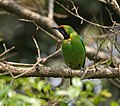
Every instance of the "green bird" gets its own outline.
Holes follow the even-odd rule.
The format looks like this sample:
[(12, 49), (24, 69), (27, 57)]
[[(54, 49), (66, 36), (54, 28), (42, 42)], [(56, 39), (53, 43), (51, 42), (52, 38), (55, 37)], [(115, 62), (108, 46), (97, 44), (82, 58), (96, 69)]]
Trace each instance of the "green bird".
[(72, 69), (79, 69), (84, 68), (85, 63), (86, 53), (85, 46), (82, 39), (80, 35), (77, 34), (77, 33), (71, 26), (67, 25), (61, 25), (57, 28), (53, 27), (53, 29), (56, 29), (63, 35), (64, 39), (62, 41), (62, 52), (64, 59), (65, 62), (67, 66), (71, 68)]

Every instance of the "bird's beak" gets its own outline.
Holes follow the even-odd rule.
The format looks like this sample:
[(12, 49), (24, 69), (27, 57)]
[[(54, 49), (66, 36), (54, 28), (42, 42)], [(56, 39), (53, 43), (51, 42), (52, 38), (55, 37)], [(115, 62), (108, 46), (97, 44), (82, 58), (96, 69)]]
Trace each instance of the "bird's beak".
[[(59, 28), (60, 27), (56, 28), (58, 27), (51, 27), (51, 29), (53, 29), (57, 30), (62, 34)], [(62, 39), (64, 39), (63, 36)]]
[(50, 28), (54, 29), (59, 30), (59, 28), (53, 27)]

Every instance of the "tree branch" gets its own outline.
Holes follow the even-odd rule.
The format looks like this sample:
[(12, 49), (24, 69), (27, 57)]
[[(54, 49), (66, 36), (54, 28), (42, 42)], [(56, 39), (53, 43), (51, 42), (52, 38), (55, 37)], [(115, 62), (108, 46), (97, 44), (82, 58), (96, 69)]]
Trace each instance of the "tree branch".
[(48, 17), (43, 16), (30, 10), (23, 7), (15, 3), (17, 2), (10, 0), (2, 0), (4, 1), (0, 2), (0, 7), (4, 8), (5, 9), (10, 12), (12, 12), (16, 14), (22, 18), (29, 19), (29, 20), (33, 20), (39, 25), (44, 27), (45, 28), (49, 28), (50, 32), (52, 32), (54, 35), (55, 36), (59, 39), (58, 40), (63, 38), (61, 34), (56, 31), (52, 30), (51, 31), (51, 27), (55, 26), (56, 28), (57, 26), (57, 25), (53, 20)]
[(53, 12), (54, 8), (54, 0), (49, 0), (48, 11), (48, 17), (51, 19), (53, 19), (53, 14), (54, 10)]
[(120, 7), (117, 1), (118, 0), (98, 0), (100, 1), (107, 4), (111, 6), (116, 13), (117, 14), (120, 16)]
[(7, 53), (14, 49), (15, 47), (14, 46), (6, 50), (2, 53), (0, 54), (0, 58), (6, 54)]
[[(94, 60), (95, 58), (95, 56), (97, 52), (97, 50), (95, 50), (95, 49), (88, 46), (85, 46), (86, 50), (86, 54), (87, 56), (90, 60)], [(96, 59), (100, 61), (101, 60), (109, 60), (111, 58), (110, 55), (110, 54), (100, 51), (99, 51), (97, 55)], [(116, 56), (114, 56), (114, 58), (118, 65), (119, 63), (120, 65), (120, 59)]]
[(79, 15), (78, 10), (78, 8), (73, 4), (75, 3), (71, 1), (71, 2), (73, 6), (74, 11), (75, 9), (75, 13), (70, 10), (62, 4), (58, 3), (60, 2), (55, 2), (59, 5), (69, 13), (74, 16), (80, 19), (81, 19), (81, 25), (83, 22), (84, 21), (92, 25), (103, 28), (107, 29), (111, 29), (111, 26), (107, 26), (101, 25), (97, 23), (92, 22), (86, 19)]
[[(62, 68), (48, 67), (40, 65), (39, 62), (35, 64), (27, 64), (25, 65), (23, 64), (26, 67), (22, 67), (22, 64), (19, 63), (5, 62), (0, 62), (0, 75), (10, 75), (14, 78), (18, 78), (15, 76), (26, 77), (61, 77), (70, 78), (74, 76), (79, 76), (79, 77), (83, 76), (84, 72), (87, 72), (84, 77), (84, 79), (87, 78), (116, 78), (120, 77), (120, 68), (118, 67), (114, 68), (108, 67), (104, 68), (99, 67), (98, 69), (98, 66), (96, 71), (96, 68), (88, 69), (87, 69), (83, 71), (77, 70), (73, 70)], [(32, 20), (39, 25), (49, 28), (53, 26), (57, 26), (57, 24), (53, 21), (54, 20), (49, 18), (51, 17), (46, 17), (38, 14), (23, 7), (17, 4), (12, 0), (2, 0), (4, 1), (0, 2), (0, 7), (1, 7), (8, 10), (10, 12), (12, 12), (23, 18), (27, 18), (28, 20)], [(94, 59), (94, 58), (97, 52), (98, 51), (94, 49), (87, 46), (86, 45), (86, 49), (88, 58), (95, 60)], [(110, 59), (110, 55), (101, 51), (99, 51), (97, 55), (97, 59), (100, 60), (105, 60)], [(94, 23), (90, 23), (91, 22), (84, 19), (78, 14), (72, 14), (77, 17), (93, 25), (98, 26), (104, 28), (112, 28), (108, 26), (102, 26), (98, 24)], [(55, 34), (57, 39), (58, 40), (62, 38), (62, 37), (57, 31), (53, 31), (53, 34)], [(59, 50), (57, 51), (51, 55), (45, 58), (48, 59), (52, 57), (58, 52), (61, 50)], [(120, 60), (118, 57), (114, 56), (115, 60), (120, 64)], [(67, 11), (71, 13), (71, 11), (69, 11), (62, 5), (63, 8), (67, 10)], [(77, 9), (76, 8), (76, 13), (77, 13)], [(43, 59), (46, 61), (44, 57)]]
[[(8, 74), (8, 72), (7, 74), (8, 70), (15, 76), (20, 75), (18, 74), (26, 73), (21, 77), (59, 77), (70, 78), (76, 76), (81, 77), (84, 73), (84, 71), (78, 70), (72, 70), (64, 68), (47, 67), (45, 66), (37, 65), (32, 71), (28, 71), (29, 70), (31, 70), (31, 67), (18, 67), (20, 66), (16, 67), (11, 65), (9, 65), (9, 63), (0, 62), (0, 73), (1, 75), (5, 73), (7, 73), (6, 75), (11, 75), (10, 74), (10, 73)], [(106, 68), (98, 68), (97, 72), (95, 68), (89, 69), (88, 70), (84, 77), (84, 79), (89, 78), (89, 79), (100, 78), (98, 79), (103, 78), (116, 78), (120, 77), (120, 69), (118, 68), (112, 68), (110, 67)], [(25, 72), (27, 71), (27, 73)]]

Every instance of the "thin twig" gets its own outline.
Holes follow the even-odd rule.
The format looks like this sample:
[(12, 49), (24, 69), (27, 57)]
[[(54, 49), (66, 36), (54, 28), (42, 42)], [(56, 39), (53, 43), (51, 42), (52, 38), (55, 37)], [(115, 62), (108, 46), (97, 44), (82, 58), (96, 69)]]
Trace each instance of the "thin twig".
[(61, 48), (52, 54), (46, 57), (41, 59), (39, 46), (38, 46), (37, 42), (33, 36), (33, 39), (35, 43), (38, 53), (38, 58), (36, 63), (30, 68), (26, 71), (16, 76), (14, 76), (15, 79), (20, 77), (26, 74), (26, 73), (30, 73), (31, 72), (35, 69), (38, 64), (41, 66), (43, 65), (39, 64), (41, 62), (43, 62), (43, 63), (47, 61), (47, 60), (51, 58), (55, 55), (61, 51)]
[(48, 3), (48, 18), (53, 19), (53, 14), (54, 10), (53, 12), (54, 8), (54, 0), (49, 0)]
[(109, 38), (108, 38), (111, 42), (112, 43), (113, 43), (117, 51), (120, 53), (120, 50), (116, 43), (115, 43)]
[(41, 15), (46, 16), (44, 11), (41, 6), (40, 0), (34, 0), (35, 3)]
[(10, 73), (8, 72), (3, 72), (5, 73), (0, 73), (0, 76), (7, 75)]
[(78, 14), (78, 7), (77, 9), (73, 3), (72, 2), (73, 8), (74, 6), (76, 11), (75, 12), (77, 13), (74, 13), (67, 8), (63, 5), (58, 2), (56, 2), (56, 3), (66, 10), (68, 12), (74, 16), (86, 22), (95, 26), (107, 29), (110, 29), (112, 27), (110, 26), (104, 26), (90, 21), (84, 18)]
[(34, 65), (35, 64), (31, 64), (21, 63), (12, 62), (4, 61), (6, 63), (13, 66), (21, 66), (30, 67)]
[(30, 20), (34, 20), (36, 24), (37, 23), (39, 25), (40, 25), (47, 29), (47, 28), (51, 30), (49, 30), (53, 35), (54, 33), (54, 37), (55, 35), (57, 40), (58, 38), (58, 40), (63, 38), (61, 34), (57, 31), (55, 31), (49, 28), (53, 27), (57, 27), (58, 26), (54, 20), (52, 20), (45, 16), (43, 16), (39, 14), (24, 7), (16, 3), (15, 1), (11, 0), (4, 0), (4, 1), (0, 3), (0, 7), (7, 10), (8, 11), (13, 13), (19, 16), (19, 17), (24, 18)]
[(20, 77), (29, 72), (30, 72), (35, 69), (35, 68), (41, 61), (40, 50), (36, 40), (34, 37), (32, 37), (34, 42), (37, 49), (38, 55), (37, 62), (29, 69), (23, 73), (20, 74), (14, 77), (15, 78), (16, 78)]
[(41, 27), (33, 20), (22, 19), (18, 19), (21, 21), (33, 23), (37, 28), (35, 29), (39, 30), (40, 29), (41, 30), (52, 38), (57, 41), (59, 40), (59, 39), (45, 30)]
[(41, 59), (41, 62), (45, 63), (47, 60), (51, 58), (57, 54), (61, 51), (61, 48), (60, 48), (52, 54), (46, 57)]
[[(15, 79), (20, 77), (26, 74), (27, 73), (28, 73), (32, 72), (35, 68), (40, 62), (42, 60), (39, 59), (33, 66), (26, 71), (14, 77)], [(41, 66), (42, 66), (42, 65), (41, 64)]]
[(110, 35), (108, 34), (104, 39), (102, 43), (100, 45), (96, 53), (95, 58), (96, 60), (97, 58), (97, 56), (102, 46), (108, 37)]
[(4, 56), (0, 58), (0, 61), (4, 61), (8, 59), (17, 55), (19, 53), (15, 52), (13, 53), (9, 53), (9, 54)]
[(8, 50), (7, 49), (6, 45), (4, 44), (6, 43), (3, 43), (4, 51)]
[(0, 58), (9, 52), (15, 48), (14, 46), (6, 50), (2, 53), (0, 54)]
[[(14, 76), (11, 71), (11, 69), (10, 71), (7, 67), (0, 63), (1, 66), (3, 66), (3, 68), (7, 70), (11, 76), (13, 79), (14, 77)], [(7, 66), (8, 66), (8, 65), (7, 64)]]
[(37, 48), (38, 58), (39, 59), (41, 60), (40, 51), (40, 49), (36, 40), (32, 35), (32, 37), (36, 47)]

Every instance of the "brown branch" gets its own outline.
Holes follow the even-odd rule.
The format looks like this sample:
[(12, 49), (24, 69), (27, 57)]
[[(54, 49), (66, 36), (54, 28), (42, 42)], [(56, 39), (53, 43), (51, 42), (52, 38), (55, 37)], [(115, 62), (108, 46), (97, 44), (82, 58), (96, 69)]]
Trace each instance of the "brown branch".
[[(86, 48), (86, 54), (87, 52), (86, 56), (87, 55), (89, 59), (93, 60), (96, 59), (98, 61), (103, 60), (107, 60), (111, 58), (109, 54), (101, 51), (99, 51), (96, 58), (95, 57), (98, 50), (95, 50), (95, 49), (88, 46), (84, 47)], [(118, 65), (119, 63), (120, 65), (120, 58), (119, 58), (116, 56), (114, 56), (114, 58)]]
[(36, 30), (40, 30), (39, 29), (45, 33), (52, 38), (57, 41), (59, 41), (58, 38), (57, 38), (53, 35), (38, 25), (35, 21), (26, 19), (19, 19), (20, 21), (32, 23), (36, 26)]
[(55, 26), (56, 28), (57, 26), (57, 24), (51, 19), (47, 17), (43, 16), (28, 9), (26, 9), (26, 8), (19, 5), (14, 1), (10, 0), (5, 0), (1, 2), (0, 3), (0, 7), (1, 7), (7, 10), (7, 11), (12, 12), (21, 17), (29, 20), (33, 20), (39, 25), (46, 29), (46, 28), (50, 30), (50, 32), (52, 32), (54, 36), (55, 36), (59, 39), (57, 40), (62, 39), (62, 35), (56, 31), (51, 30), (51, 27)]
[(120, 7), (117, 1), (118, 0), (98, 0), (100, 1), (107, 4), (111, 6), (116, 13), (117, 14), (120, 16)]
[[(40, 61), (37, 61), (36, 64), (25, 64), (9, 62), (0, 62), (0, 75), (12, 75), (13, 78), (24, 77), (42, 77), (40, 76), (45, 77), (61, 77), (70, 78), (74, 76), (77, 76), (82, 77), (84, 74), (85, 73), (84, 79), (89, 78), (116, 78), (120, 77), (120, 73), (119, 75), (120, 69), (116, 67), (117, 68), (106, 67), (108, 68), (98, 68), (97, 66), (97, 72), (95, 68), (89, 69), (88, 67), (85, 71), (84, 69), (84, 72), (79, 70), (73, 70), (62, 68), (49, 67), (43, 66), (39, 64)], [(95, 53), (96, 55), (97, 50), (93, 49), (95, 48), (91, 48), (87, 46), (86, 47), (87, 54), (89, 58), (94, 59)], [(100, 50), (97, 56), (97, 59), (100, 60), (105, 60), (110, 59), (110, 55), (108, 55), (108, 54), (101, 51)], [(60, 52), (60, 49), (57, 49), (59, 50), (45, 58), (46, 59), (48, 59), (52, 57), (57, 53)], [(120, 63), (120, 59), (116, 57), (115, 56), (116, 61)], [(42, 58), (41, 61), (44, 60), (44, 58)], [(21, 67), (24, 66), (26, 67)]]
[(54, 1), (56, 0), (49, 0), (48, 11), (48, 17), (51, 19), (53, 19), (53, 14), (54, 10), (53, 12), (54, 8)]
[(7, 53), (14, 49), (15, 47), (14, 46), (12, 47), (11, 48), (4, 51), (4, 52), (0, 54), (0, 58), (6, 54)]
[(58, 49), (58, 50), (46, 57), (41, 59), (41, 62), (44, 63), (49, 59), (52, 58), (61, 51), (61, 48)]
[[(26, 73), (21, 77), (61, 77), (70, 78), (76, 76), (81, 77), (84, 73), (84, 71), (77, 70), (73, 70), (62, 68), (49, 67), (37, 65), (37, 66), (32, 69), (34, 70), (31, 70), (31, 67), (27, 68), (27, 67), (22, 68), (24, 67), (17, 67), (1, 62), (0, 63), (0, 74), (3, 73), (3, 74), (9, 71), (8, 70), (9, 68), (10, 73), (11, 71), (14, 76), (18, 76), (22, 74), (22, 73)], [(119, 68), (113, 68), (110, 67), (106, 68), (96, 68), (98, 69), (97, 72), (95, 68), (89, 69), (88, 68), (86, 75), (85, 73), (84, 79), (89, 78), (89, 79), (94, 78), (116, 78), (120, 77), (120, 72)], [(7, 68), (7, 69), (5, 68), (6, 66)], [(30, 69), (31, 71), (29, 71)]]
[(40, 49), (36, 40), (34, 37), (32, 37), (36, 47), (38, 56), (37, 58), (41, 60), (41, 58)]
[(46, 16), (45, 13), (46, 12), (42, 9), (41, 4), (39, 0), (34, 0), (35, 3), (38, 10), (41, 15)]
[(72, 1), (73, 8), (75, 11), (75, 13), (70, 10), (62, 4), (59, 3), (59, 2), (55, 2), (59, 5), (69, 13), (74, 16), (80, 19), (81, 19), (81, 23), (82, 25), (83, 21), (95, 26), (107, 29), (111, 29), (111, 26), (107, 26), (101, 25), (97, 23), (92, 22), (84, 18), (78, 14), (78, 9), (74, 4)]

